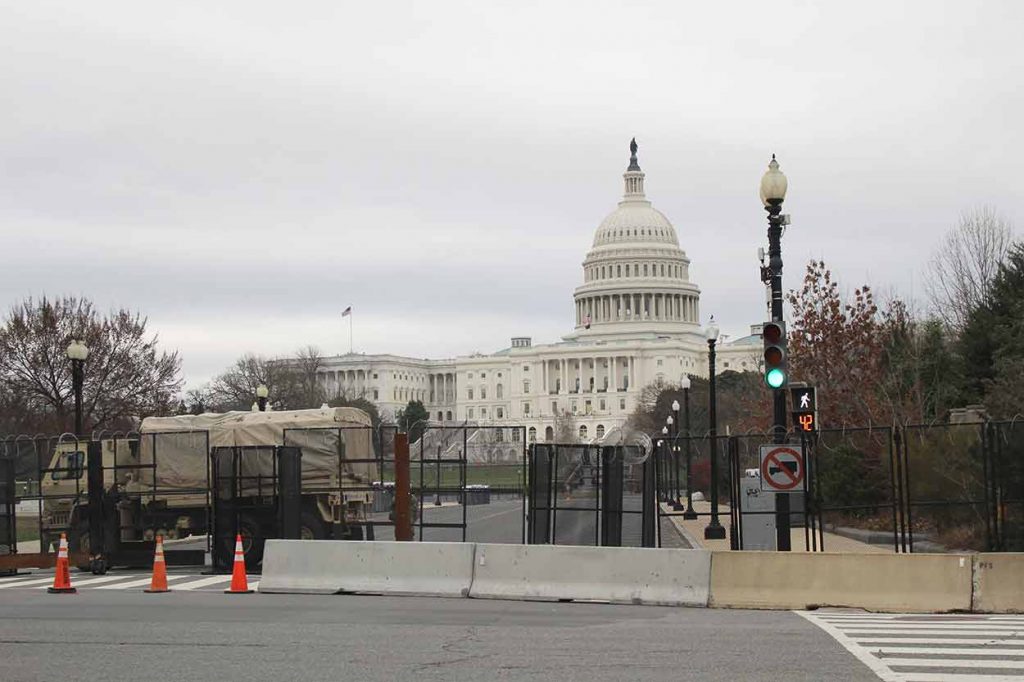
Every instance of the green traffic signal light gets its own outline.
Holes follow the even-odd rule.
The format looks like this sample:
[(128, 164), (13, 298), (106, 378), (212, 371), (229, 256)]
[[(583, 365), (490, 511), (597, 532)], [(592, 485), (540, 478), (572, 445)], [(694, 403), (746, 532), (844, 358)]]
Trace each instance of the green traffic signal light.
[(786, 379), (785, 372), (781, 369), (777, 368), (773, 368), (766, 373), (765, 380), (769, 387), (775, 389), (781, 388), (785, 383)]

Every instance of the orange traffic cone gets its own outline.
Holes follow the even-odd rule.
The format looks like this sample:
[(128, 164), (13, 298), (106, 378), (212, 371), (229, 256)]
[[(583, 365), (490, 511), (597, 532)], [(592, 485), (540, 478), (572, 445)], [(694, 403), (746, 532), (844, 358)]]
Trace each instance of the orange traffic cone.
[(229, 594), (242, 593), (252, 593), (253, 591), (248, 588), (241, 534), (236, 535), (236, 536), (236, 542), (231, 585), (225, 592)]
[(144, 591), (148, 593), (156, 593), (169, 592), (167, 579), (166, 566), (162, 540), (162, 536), (157, 535), (152, 577), (150, 588)]
[(77, 589), (71, 586), (69, 571), (68, 544), (65, 533), (61, 533), (59, 544), (55, 575), (53, 586), (47, 589), (49, 593), (76, 593)]

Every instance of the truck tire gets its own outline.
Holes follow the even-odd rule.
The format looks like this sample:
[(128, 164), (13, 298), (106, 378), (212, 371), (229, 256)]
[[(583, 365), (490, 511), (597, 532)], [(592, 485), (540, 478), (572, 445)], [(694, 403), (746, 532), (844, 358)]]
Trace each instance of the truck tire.
[[(251, 570), (259, 566), (262, 561), (265, 542), (262, 526), (253, 517), (246, 515), (241, 515), (238, 520), (238, 532), (242, 537), (242, 545), (247, 569)], [(222, 556), (226, 561), (225, 565), (221, 566), (222, 569), (231, 570), (233, 566), (235, 543), (235, 536), (222, 536), (217, 539), (220, 544)]]
[(322, 520), (313, 512), (305, 509), (301, 514), (300, 523), (300, 539), (307, 540), (315, 540), (326, 539), (328, 535), (326, 528)]

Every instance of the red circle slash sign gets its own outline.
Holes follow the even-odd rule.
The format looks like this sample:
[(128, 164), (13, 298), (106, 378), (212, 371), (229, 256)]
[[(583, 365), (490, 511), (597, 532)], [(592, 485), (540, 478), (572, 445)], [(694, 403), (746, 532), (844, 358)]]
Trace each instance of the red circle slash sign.
[(804, 470), (801, 453), (791, 448), (785, 447), (780, 447), (772, 450), (766, 455), (762, 464), (761, 476), (770, 488), (783, 491), (794, 489), (802, 483), (804, 475)]

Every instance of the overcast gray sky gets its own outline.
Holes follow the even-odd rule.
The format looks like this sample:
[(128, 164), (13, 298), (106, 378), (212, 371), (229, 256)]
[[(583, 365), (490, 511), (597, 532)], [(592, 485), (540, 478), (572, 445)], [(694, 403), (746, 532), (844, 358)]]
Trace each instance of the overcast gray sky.
[(355, 350), (441, 357), (502, 348), (514, 334), (549, 342), (572, 329), (572, 295), (596, 227), (620, 198), (630, 136), (637, 136), (649, 199), (673, 221), (692, 263), (691, 278), (702, 287), (702, 308), (736, 336), (764, 316), (755, 254), (766, 233), (757, 184), (773, 151), (791, 182), (785, 209), (794, 220), (783, 241), (786, 287), (797, 286), (807, 259), (824, 258), (848, 288), (865, 282), (921, 300), (928, 255), (962, 210), (988, 203), (1022, 227), (1023, 2), (523, 2), (189, 2), (1, 0), (0, 5), (0, 244), (0, 308), (28, 296), (75, 294), (144, 312), (166, 345), (181, 349), (188, 384), (202, 383), (245, 351), (277, 356), (312, 342), (329, 354), (348, 350), (348, 327), (339, 312), (355, 307)]

